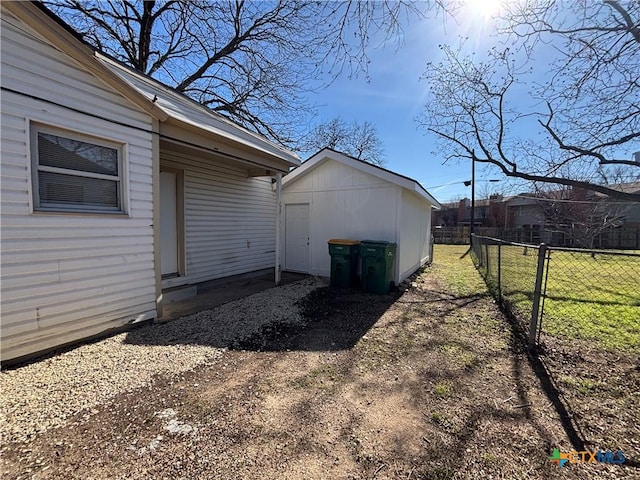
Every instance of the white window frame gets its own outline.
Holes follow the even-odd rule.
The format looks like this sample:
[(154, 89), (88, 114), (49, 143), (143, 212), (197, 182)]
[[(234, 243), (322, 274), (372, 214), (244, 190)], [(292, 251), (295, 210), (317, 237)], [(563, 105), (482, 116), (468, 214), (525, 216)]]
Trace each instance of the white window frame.
[[(120, 142), (97, 137), (82, 133), (41, 124), (32, 123), (30, 127), (32, 178), (33, 208), (35, 212), (74, 213), (110, 215), (127, 215), (125, 164), (125, 144)], [(84, 171), (41, 165), (39, 160), (38, 133), (43, 133), (91, 144), (116, 150), (118, 175), (109, 175)], [(42, 205), (40, 199), (39, 172), (45, 172), (114, 181), (117, 185), (118, 208), (102, 207), (94, 205), (76, 205), (49, 203)]]

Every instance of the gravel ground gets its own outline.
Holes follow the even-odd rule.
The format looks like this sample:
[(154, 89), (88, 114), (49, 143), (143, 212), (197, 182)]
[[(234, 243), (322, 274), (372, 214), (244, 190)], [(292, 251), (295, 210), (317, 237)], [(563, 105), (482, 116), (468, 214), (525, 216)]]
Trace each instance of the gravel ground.
[[(6, 440), (0, 446), (0, 468), (2, 480), (221, 479), (406, 479), (475, 480), (479, 479), (576, 480), (638, 478), (639, 374), (637, 356), (590, 349), (570, 338), (553, 344), (540, 355), (529, 355), (515, 325), (503, 316), (465, 252), (466, 246), (436, 246), (436, 262), (413, 279), (406, 291), (379, 295), (317, 287), (313, 279), (235, 302), (200, 316), (135, 330), (111, 345), (111, 350), (135, 349), (131, 354), (119, 356), (117, 368), (103, 376), (106, 354), (86, 345), (83, 356), (72, 352), (77, 364), (100, 363), (101, 374), (90, 382), (111, 384), (105, 377), (117, 374), (121, 392), (56, 423), (60, 426), (32, 436), (27, 442)], [(554, 451), (624, 451), (624, 465), (593, 464), (554, 465), (549, 458)], [(66, 378), (51, 395), (57, 405), (80, 401), (68, 391), (91, 387)], [(138, 367), (131, 363), (151, 354), (143, 363), (153, 373), (139, 388)], [(52, 423), (43, 402), (29, 406), (29, 413)], [(180, 373), (171, 360), (194, 364), (201, 358), (201, 365)], [(14, 416), (8, 421), (26, 430), (34, 421)], [(61, 372), (42, 361), (40, 382), (47, 382), (46, 371)], [(24, 398), (38, 380), (29, 379), (29, 385), (19, 385)], [(67, 377), (84, 375), (68, 365)], [(121, 381), (128, 364), (131, 372), (127, 382)], [(170, 356), (169, 361), (154, 353), (155, 348)]]
[(297, 302), (312, 291), (326, 284), (321, 278), (309, 278), (301, 281), (267, 290), (223, 305), (219, 307), (162, 324), (154, 324), (107, 338), (12, 370), (2, 371), (0, 378), (0, 436), (4, 442), (28, 441), (36, 434), (64, 424), (65, 419), (81, 411), (91, 409), (107, 399), (152, 383), (157, 375), (175, 375), (218, 360), (222, 357), (226, 349), (239, 347), (242, 341), (273, 324), (299, 324), (304, 321)]

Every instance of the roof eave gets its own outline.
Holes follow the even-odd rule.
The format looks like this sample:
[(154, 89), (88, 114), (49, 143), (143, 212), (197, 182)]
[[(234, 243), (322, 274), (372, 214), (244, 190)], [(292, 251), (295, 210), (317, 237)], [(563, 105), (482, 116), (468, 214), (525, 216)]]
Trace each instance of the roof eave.
[(197, 125), (176, 118), (170, 117), (167, 122), (161, 123), (159, 133), (161, 139), (196, 148), (200, 147), (212, 153), (239, 160), (243, 158), (248, 162), (286, 174), (292, 166), (296, 166), (295, 160), (289, 159), (238, 141), (236, 139), (223, 136), (202, 128)]

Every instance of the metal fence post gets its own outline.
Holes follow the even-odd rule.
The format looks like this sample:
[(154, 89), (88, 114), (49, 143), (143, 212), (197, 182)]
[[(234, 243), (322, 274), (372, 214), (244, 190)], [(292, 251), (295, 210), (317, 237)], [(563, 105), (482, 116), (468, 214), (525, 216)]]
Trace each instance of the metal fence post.
[(431, 235), (430, 249), (429, 254), (429, 260), (432, 265), (434, 260), (433, 257), (434, 247), (435, 239), (433, 235)]
[(474, 253), (477, 258), (478, 262), (480, 262), (480, 260), (477, 254), (476, 250), (475, 246), (476, 248), (477, 239), (473, 238), (475, 237), (473, 235), (470, 240), (471, 243), (470, 246), (471, 251)]
[(536, 339), (536, 334), (538, 329), (539, 313), (544, 267), (547, 249), (547, 245), (543, 243), (539, 245), (538, 254), (538, 258), (536, 274), (536, 278), (533, 299), (532, 311), (529, 329), (529, 345), (534, 346)]
[(498, 297), (501, 301), (502, 296), (501, 289), (501, 247), (502, 243), (498, 243), (497, 256), (497, 281)]
[(485, 249), (485, 259), (486, 263), (485, 266), (486, 276), (489, 277), (490, 275), (490, 267), (489, 248), (489, 242), (485, 240), (485, 245), (484, 243)]

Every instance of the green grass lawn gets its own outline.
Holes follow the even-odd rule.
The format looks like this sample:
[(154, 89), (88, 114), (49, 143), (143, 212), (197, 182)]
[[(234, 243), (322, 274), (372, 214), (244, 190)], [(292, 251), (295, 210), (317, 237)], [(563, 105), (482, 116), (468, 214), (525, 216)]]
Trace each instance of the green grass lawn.
[(431, 267), (438, 276), (443, 279), (449, 292), (457, 296), (468, 296), (488, 294), (486, 285), (475, 269), (468, 253), (469, 248), (468, 245), (434, 245), (434, 261)]
[[(595, 340), (608, 349), (640, 350), (640, 257), (603, 255), (592, 257), (588, 254), (551, 250), (542, 328), (545, 333)], [(529, 320), (531, 309), (537, 262), (537, 249), (503, 245), (501, 249), (501, 292), (525, 322)], [(498, 246), (490, 246), (484, 251), (489, 258), (489, 283), (496, 287)]]
[(598, 255), (594, 258), (585, 254), (569, 252), (551, 252), (543, 326), (543, 330), (550, 333), (598, 340), (607, 348), (633, 349), (640, 350), (640, 257)]

